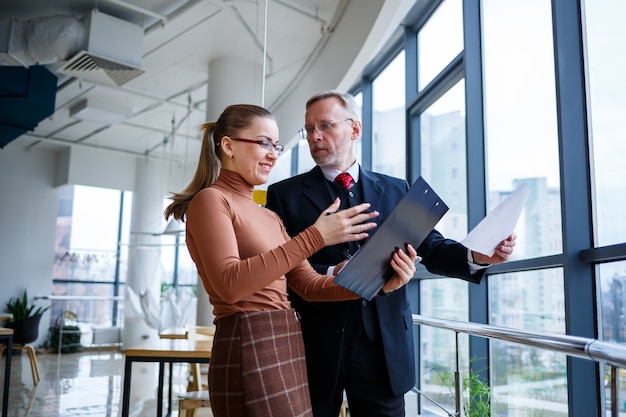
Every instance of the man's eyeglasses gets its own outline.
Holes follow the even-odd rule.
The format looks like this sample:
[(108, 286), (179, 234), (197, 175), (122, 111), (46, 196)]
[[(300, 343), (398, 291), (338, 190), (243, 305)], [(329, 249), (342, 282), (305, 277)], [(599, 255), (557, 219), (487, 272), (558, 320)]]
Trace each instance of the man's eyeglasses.
[(230, 140), (240, 141), (250, 143), (255, 143), (268, 152), (274, 151), (278, 157), (284, 152), (284, 146), (281, 144), (275, 144), (270, 141), (266, 140), (255, 140), (235, 137), (229, 136)]
[(320, 122), (313, 126), (306, 126), (300, 129), (299, 129), (298, 133), (302, 139), (307, 139), (311, 137), (316, 130), (320, 134), (327, 134), (331, 132), (335, 124), (340, 122), (347, 121), (354, 122), (353, 118), (347, 118), (331, 121), (326, 121)]

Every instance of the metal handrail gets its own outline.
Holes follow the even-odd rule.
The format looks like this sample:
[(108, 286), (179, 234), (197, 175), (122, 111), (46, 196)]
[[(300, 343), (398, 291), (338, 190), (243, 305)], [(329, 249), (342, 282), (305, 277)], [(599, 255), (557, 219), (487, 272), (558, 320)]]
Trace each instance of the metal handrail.
[[(414, 324), (431, 326), (455, 331), (458, 338), (458, 333), (465, 333), (481, 337), (497, 339), (559, 352), (576, 357), (605, 363), (612, 366), (611, 389), (613, 396), (612, 416), (618, 416), (617, 410), (616, 369), (626, 367), (626, 346), (591, 338), (523, 330), (477, 323), (459, 321), (447, 319), (442, 319), (412, 314)], [(460, 390), (458, 386), (455, 394), (460, 397)], [(457, 415), (461, 415), (461, 411), (457, 405)]]
[(541, 332), (530, 331), (469, 322), (464, 322), (446, 319), (440, 319), (414, 314), (413, 319), (414, 323), (437, 327), (488, 338), (493, 338), (565, 353), (571, 356), (602, 362), (618, 367), (626, 367), (626, 346), (619, 345), (590, 338)]

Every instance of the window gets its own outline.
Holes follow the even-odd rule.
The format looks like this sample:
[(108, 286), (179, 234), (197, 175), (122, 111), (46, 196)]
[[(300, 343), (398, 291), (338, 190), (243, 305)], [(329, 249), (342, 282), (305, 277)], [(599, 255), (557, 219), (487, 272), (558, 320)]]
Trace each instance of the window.
[(420, 119), (421, 159), (421, 174), (448, 206), (449, 210), (444, 217), (437, 225), (437, 230), (447, 237), (460, 240), (467, 234), (467, 184), (466, 175), (465, 128), (464, 81), (461, 80), (438, 100), (421, 114)]
[[(419, 384), (427, 395), (442, 403), (449, 410), (454, 410), (454, 400), (450, 393), (449, 380), (446, 384), (446, 375), (454, 375), (456, 368), (456, 356), (457, 352), (456, 333), (446, 329), (441, 329), (429, 326), (421, 326), (415, 329), (420, 332), (420, 347), (421, 359), (419, 376), (422, 380)], [(443, 278), (423, 280), (420, 285), (421, 310), (420, 314), (431, 317), (462, 321), (468, 321), (468, 298), (467, 283), (458, 279)], [(461, 371), (467, 374), (469, 367), (469, 339), (467, 335), (459, 334), (459, 352)], [(431, 408), (431, 404), (427, 401), (423, 401), (423, 408), (422, 415), (431, 415), (431, 411), (439, 411)]]
[(551, 217), (549, 213), (560, 213), (559, 167), (552, 32), (550, 1), (538, 0), (519, 2), (504, 2), (497, 0), (486, 0), (483, 5), (484, 19), (484, 72), (486, 120), (485, 124), (487, 161), (488, 210), (494, 208), (507, 193), (526, 181), (531, 190), (524, 212), (516, 227), (520, 246), (515, 249), (515, 259), (550, 255), (561, 252), (560, 216)]
[(419, 56), (418, 63), (418, 85), (420, 90), (430, 83), (463, 49), (463, 37), (462, 0), (444, 0), (417, 35)]
[(101, 301), (87, 301), (74, 299), (52, 304), (51, 325), (61, 316), (64, 310), (69, 310), (75, 314), (79, 320), (89, 321), (94, 325), (116, 325), (115, 321), (118, 316), (117, 303), (105, 299), (121, 294), (120, 289), (126, 279), (126, 268), (128, 257), (128, 248), (120, 245), (123, 235), (128, 242), (132, 193), (114, 190), (81, 186), (65, 186), (59, 192), (59, 209), (57, 217), (57, 232), (52, 294), (56, 296), (99, 296), (106, 298)]
[(405, 55), (402, 50), (376, 78), (373, 82), (373, 138), (372, 142), (373, 170), (379, 172), (399, 178), (406, 178), (406, 139), (405, 116)]
[[(489, 284), (489, 324), (498, 326), (550, 333), (565, 334), (564, 290), (563, 271), (559, 268), (504, 274), (490, 277)], [(556, 415), (567, 416), (567, 391), (566, 356), (545, 350), (535, 349), (517, 344), (494, 340), (491, 344), (491, 364), (494, 392), (506, 392), (521, 398), (531, 398), (538, 401), (529, 402), (521, 407), (529, 413), (541, 413), (546, 411), (541, 404), (546, 405), (552, 410), (559, 411)], [(519, 411), (519, 406), (511, 401), (498, 402), (498, 396), (494, 396), (498, 410), (504, 410), (508, 413)], [(537, 381), (543, 381), (539, 388)]]
[(604, 246), (624, 242), (626, 238), (626, 216), (616, 215), (620, 208), (626, 206), (626, 166), (623, 162), (623, 157), (626, 153), (626, 126), (623, 120), (626, 108), (626, 81), (622, 72), (626, 62), (626, 54), (619, 53), (626, 41), (626, 28), (621, 21), (626, 12), (626, 3), (618, 0), (598, 2), (585, 2), (585, 8), (588, 60), (588, 70), (593, 155), (593, 178), (595, 189), (595, 205), (597, 224), (596, 234), (597, 238), (596, 246)]

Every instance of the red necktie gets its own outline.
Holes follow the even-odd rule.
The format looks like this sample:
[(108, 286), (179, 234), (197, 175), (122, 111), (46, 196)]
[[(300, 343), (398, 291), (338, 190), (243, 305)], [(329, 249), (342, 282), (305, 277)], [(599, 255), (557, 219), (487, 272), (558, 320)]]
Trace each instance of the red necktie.
[(353, 180), (350, 174), (345, 172), (341, 172), (334, 180), (334, 182), (340, 185), (346, 189), (347, 190), (351, 189), (352, 184), (352, 180)]

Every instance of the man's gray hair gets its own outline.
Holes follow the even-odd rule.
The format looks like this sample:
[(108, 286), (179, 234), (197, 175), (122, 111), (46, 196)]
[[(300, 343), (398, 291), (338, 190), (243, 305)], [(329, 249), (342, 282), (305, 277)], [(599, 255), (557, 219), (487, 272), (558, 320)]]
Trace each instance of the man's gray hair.
[(341, 102), (344, 107), (351, 115), (354, 120), (360, 120), (360, 111), (359, 107), (356, 102), (355, 98), (350, 94), (342, 92), (335, 90), (328, 90), (316, 94), (310, 97), (306, 103), (306, 109), (308, 110), (309, 107), (316, 102), (328, 98), (337, 98)]

